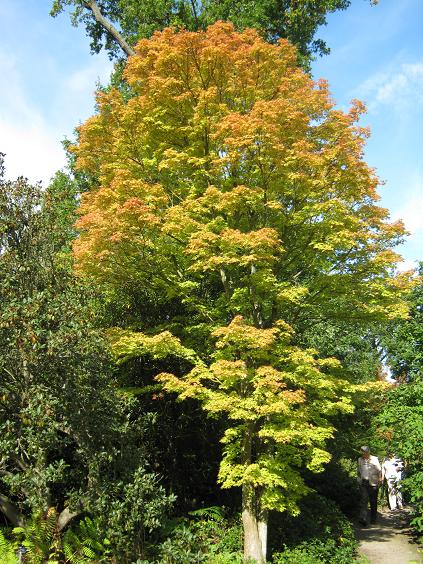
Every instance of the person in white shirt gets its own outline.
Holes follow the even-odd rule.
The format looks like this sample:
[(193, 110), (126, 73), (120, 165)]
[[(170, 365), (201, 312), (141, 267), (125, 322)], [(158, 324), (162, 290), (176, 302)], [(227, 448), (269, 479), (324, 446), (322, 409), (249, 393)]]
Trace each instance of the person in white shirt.
[(390, 510), (392, 511), (396, 509), (402, 509), (403, 507), (402, 495), (400, 487), (400, 483), (402, 479), (403, 464), (402, 460), (394, 456), (390, 456), (383, 462), (382, 469), (383, 478), (386, 478), (388, 493), (388, 499)]
[(377, 507), (378, 489), (382, 479), (381, 465), (377, 457), (370, 454), (370, 450), (368, 446), (362, 446), (360, 459), (358, 457), (357, 470), (358, 478), (360, 486), (361, 501), (360, 512), (360, 522), (363, 526), (367, 526), (368, 522), (368, 506), (370, 502), (370, 523), (376, 523), (377, 515)]

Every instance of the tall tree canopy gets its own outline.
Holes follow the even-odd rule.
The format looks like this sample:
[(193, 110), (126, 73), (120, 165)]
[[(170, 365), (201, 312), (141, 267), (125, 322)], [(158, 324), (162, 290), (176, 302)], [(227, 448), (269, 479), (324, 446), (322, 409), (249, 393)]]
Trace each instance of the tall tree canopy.
[(396, 296), (404, 280), (390, 275), (398, 257), (391, 249), (404, 236), (402, 222), (388, 223), (388, 211), (376, 205), (378, 179), (362, 158), (367, 131), (355, 123), (363, 108), (357, 101), (347, 115), (334, 108), (324, 81), (314, 82), (296, 66), (295, 50), (285, 41), (269, 46), (253, 31), (235, 33), (231, 24), (217, 24), (200, 33), (165, 31), (137, 44), (137, 55), (129, 60), (125, 75), (135, 95), (128, 101), (118, 90), (98, 94), (99, 112), (79, 129), (80, 143), (74, 149), (78, 167), (97, 177), (98, 187), (82, 197), (78, 227), (81, 233), (74, 247), (78, 269), (94, 275), (112, 290), (177, 300), (197, 322), (225, 321), (230, 313), (242, 315), (263, 326), (270, 326), (275, 319), (282, 318), (293, 324), (302, 319), (377, 319), (380, 315), (394, 317), (406, 308)]
[(83, 23), (91, 40), (91, 51), (98, 52), (104, 47), (111, 57), (119, 57), (122, 53), (121, 49), (127, 54), (132, 54), (132, 48), (140, 38), (150, 37), (154, 31), (170, 26), (182, 26), (189, 30), (203, 29), (217, 20), (231, 21), (238, 29), (253, 27), (261, 30), (266, 39), (273, 42), (282, 37), (288, 39), (296, 45), (301, 56), (307, 62), (313, 54), (325, 54), (330, 51), (324, 41), (315, 37), (318, 27), (325, 24), (327, 14), (339, 10), (344, 10), (351, 4), (351, 0), (223, 0), (133, 0), (54, 0), (51, 14), (56, 15), (69, 6), (73, 7), (72, 20), (75, 25), (79, 22)]
[[(388, 223), (388, 212), (376, 205), (378, 179), (363, 159), (363, 146), (368, 133), (355, 122), (364, 108), (356, 101), (348, 114), (335, 109), (324, 80), (315, 83), (297, 65), (297, 51), (284, 40), (269, 45), (252, 29), (238, 34), (230, 23), (217, 23), (204, 32), (176, 32), (170, 28), (138, 43), (124, 73), (133, 94), (129, 99), (116, 89), (98, 95), (98, 113), (80, 128), (78, 145), (74, 147), (78, 167), (95, 178), (91, 191), (83, 195), (74, 250), (79, 273), (94, 277), (114, 300), (135, 312), (131, 327), (144, 332), (115, 330), (111, 335), (116, 355), (123, 361), (143, 354), (159, 359), (171, 354), (194, 367), (181, 377), (165, 374), (160, 377), (168, 389), (200, 399), (208, 411), (227, 414), (232, 423), (225, 439), (227, 449), (220, 477), (224, 485), (243, 485), (247, 555), (262, 561), (265, 550), (266, 508), (287, 507), (295, 511), (295, 496), (286, 495), (290, 487), (298, 495), (305, 491), (298, 469), (305, 464), (317, 471), (328, 457), (324, 441), (332, 434), (331, 415), (350, 409), (349, 384), (340, 380), (339, 364), (332, 360), (318, 360), (318, 351), (296, 348), (295, 332), (322, 320), (376, 321), (404, 315), (406, 308), (400, 297), (407, 280), (392, 275), (397, 256), (391, 249), (405, 234), (401, 223)], [(279, 460), (285, 452), (283, 471), (271, 461)]]

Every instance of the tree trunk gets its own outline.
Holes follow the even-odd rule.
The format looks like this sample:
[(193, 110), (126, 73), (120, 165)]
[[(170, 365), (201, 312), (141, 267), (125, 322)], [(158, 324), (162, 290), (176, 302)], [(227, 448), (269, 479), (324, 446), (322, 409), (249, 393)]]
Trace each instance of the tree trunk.
[(266, 562), (267, 550), (267, 544), (268, 522), (268, 510), (261, 511), (261, 512), (258, 524), (258, 531), (262, 552), (263, 561)]
[(8, 519), (15, 527), (20, 526), (21, 528), (24, 524), (24, 517), (20, 512), (17, 506), (11, 502), (6, 496), (0, 494), (0, 509), (3, 513)]
[(243, 505), (242, 517), (244, 534), (244, 559), (252, 559), (259, 564), (264, 564), (263, 553), (259, 533), (259, 524), (255, 509), (254, 496), (254, 490), (252, 486), (244, 484), (242, 489)]
[[(268, 514), (267, 510), (262, 511), (261, 504), (261, 489), (247, 482), (242, 485), (242, 517), (244, 537), (244, 558), (253, 560), (259, 564), (265, 564), (267, 548), (267, 526)], [(254, 423), (249, 421), (246, 426), (242, 447), (243, 449), (242, 455), (243, 463), (246, 469), (252, 463), (253, 457)]]

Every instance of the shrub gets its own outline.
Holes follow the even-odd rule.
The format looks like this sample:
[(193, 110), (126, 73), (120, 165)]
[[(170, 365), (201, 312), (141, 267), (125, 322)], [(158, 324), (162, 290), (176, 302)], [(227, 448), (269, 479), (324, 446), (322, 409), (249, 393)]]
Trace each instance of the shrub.
[(315, 493), (304, 498), (301, 503), (301, 513), (296, 518), (285, 514), (272, 515), (272, 525), (269, 531), (269, 539), (274, 563), (311, 564), (323, 563), (328, 564), (342, 564), (352, 562), (357, 544), (351, 524), (335, 503)]
[(159, 547), (157, 562), (161, 564), (198, 564), (202, 563), (213, 564), (243, 564), (241, 549), (242, 537), (239, 517), (227, 517), (223, 509), (219, 507), (210, 507), (191, 512), (189, 518), (180, 519), (174, 527), (169, 537)]
[(328, 539), (324, 541), (316, 540), (309, 542), (304, 542), (293, 548), (286, 548), (283, 552), (273, 554), (273, 564), (351, 564), (354, 558), (354, 547), (349, 543), (339, 547), (334, 539)]
[(423, 413), (423, 375), (416, 375), (415, 380), (398, 385), (387, 393), (383, 408), (374, 420), (375, 433), (384, 439), (386, 450), (390, 450), (405, 461), (406, 465), (405, 477), (402, 483), (402, 488), (406, 497), (411, 503), (413, 507), (413, 517), (412, 524), (421, 540), (423, 540), (423, 429), (422, 421)]

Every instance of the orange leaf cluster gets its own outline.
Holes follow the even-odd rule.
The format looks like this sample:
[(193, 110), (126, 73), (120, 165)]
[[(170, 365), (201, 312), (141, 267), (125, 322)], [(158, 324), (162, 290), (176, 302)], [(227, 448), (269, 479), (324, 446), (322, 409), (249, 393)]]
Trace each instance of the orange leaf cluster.
[[(237, 33), (231, 24), (219, 22), (200, 33), (168, 29), (138, 43), (135, 56), (129, 59), (124, 73), (131, 96), (112, 89), (98, 95), (98, 113), (79, 128), (79, 144), (74, 147), (78, 167), (96, 177), (99, 185), (83, 197), (79, 223), (80, 236), (74, 248), (78, 271), (90, 274), (115, 291), (130, 282), (151, 288), (151, 292), (168, 292), (193, 305), (193, 314), (208, 310), (207, 319), (217, 317), (202, 293), (187, 301), (186, 282), (204, 290), (204, 276), (215, 286), (217, 279), (228, 306), (252, 320), (265, 320), (269, 324), (283, 316), (294, 303), (333, 317), (352, 314), (372, 318), (404, 315), (391, 269), (399, 258), (391, 249), (405, 235), (402, 223), (389, 224), (387, 211), (376, 206), (378, 178), (363, 160), (363, 146), (369, 132), (356, 124), (365, 107), (355, 100), (349, 114), (334, 109), (325, 80), (315, 82), (297, 66), (295, 49), (284, 40), (275, 45), (267, 44), (253, 29)], [(281, 300), (277, 297), (289, 287), (301, 289), (302, 300)]]

